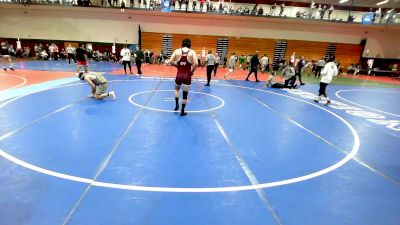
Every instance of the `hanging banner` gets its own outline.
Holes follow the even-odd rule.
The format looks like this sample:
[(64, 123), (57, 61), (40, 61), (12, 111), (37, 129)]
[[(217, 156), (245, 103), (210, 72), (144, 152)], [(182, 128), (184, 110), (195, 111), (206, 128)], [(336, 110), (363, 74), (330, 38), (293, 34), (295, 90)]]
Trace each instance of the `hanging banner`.
[(170, 0), (162, 0), (161, 3), (161, 11), (164, 12), (171, 12), (172, 10), (172, 5), (171, 7), (172, 1)]

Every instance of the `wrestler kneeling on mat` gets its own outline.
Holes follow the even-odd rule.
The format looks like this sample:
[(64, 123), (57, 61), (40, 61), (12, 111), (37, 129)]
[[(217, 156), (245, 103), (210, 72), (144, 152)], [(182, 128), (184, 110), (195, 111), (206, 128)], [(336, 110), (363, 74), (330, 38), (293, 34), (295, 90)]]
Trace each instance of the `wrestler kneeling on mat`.
[(115, 92), (113, 91), (106, 93), (105, 92), (107, 88), (108, 87), (106, 78), (100, 74), (88, 73), (80, 72), (78, 77), (82, 80), (84, 80), (91, 86), (92, 90), (91, 95), (88, 96), (96, 99), (99, 100), (103, 99), (107, 97), (112, 97), (113, 100), (117, 99), (116, 98)]
[(175, 50), (171, 57), (169, 61), (170, 65), (177, 67), (177, 75), (175, 81), (175, 101), (176, 105), (175, 107), (175, 111), (179, 111), (179, 92), (181, 85), (182, 87), (183, 95), (181, 112), (180, 115), (183, 116), (188, 115), (185, 111), (185, 107), (187, 103), (188, 91), (189, 93), (191, 82), (191, 78), (196, 69), (198, 65), (198, 61), (197, 56), (195, 51), (190, 49), (191, 45), (191, 39), (184, 39), (182, 42), (182, 48)]

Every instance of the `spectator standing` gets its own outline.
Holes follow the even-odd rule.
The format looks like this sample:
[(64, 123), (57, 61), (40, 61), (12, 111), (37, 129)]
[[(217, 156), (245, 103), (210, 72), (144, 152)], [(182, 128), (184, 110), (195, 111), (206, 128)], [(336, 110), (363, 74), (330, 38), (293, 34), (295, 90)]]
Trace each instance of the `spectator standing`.
[(304, 58), (302, 55), (297, 63), (295, 69), (296, 67), (296, 76), (298, 76), (299, 77), (300, 85), (304, 85), (305, 83), (302, 82), (301, 76), (302, 70), (304, 66), (305, 62), (304, 63)]
[(115, 43), (113, 43), (112, 48), (111, 60), (115, 62), (116, 60), (116, 47)]
[(281, 5), (279, 16), (282, 16), (283, 13), (285, 8), (285, 4), (283, 2)]
[(21, 42), (19, 38), (18, 38), (16, 42), (16, 56), (18, 57), (22, 57), (22, 55), (23, 51)]
[(382, 13), (381, 8), (378, 8), (375, 13), (374, 23), (376, 21), (378, 21), (380, 23), (382, 15)]
[(245, 56), (242, 54), (239, 58), (239, 69), (242, 70), (245, 66)]
[(334, 63), (335, 57), (336, 56), (332, 56), (328, 59), (328, 63), (325, 64), (323, 69), (321, 73), (321, 77), (319, 93), (317, 98), (314, 101), (318, 103), (321, 99), (321, 96), (324, 96), (326, 99), (327, 100), (325, 104), (326, 105), (330, 104), (331, 102), (327, 95), (326, 90), (327, 86), (331, 83), (333, 76), (335, 76), (338, 74), (338, 70), (336, 64)]
[(206, 50), (204, 46), (201, 52), (202, 64), (202, 68), (203, 68), (205, 64)]
[(215, 64), (214, 71), (214, 75), (215, 77), (219, 66), (220, 61), (220, 57), (219, 57), (218, 53), (215, 53)]
[(52, 42), (48, 48), (50, 53), (49, 56), (49, 60), (54, 60), (54, 46)]
[(320, 19), (321, 18), (321, 14), (322, 10), (321, 5), (319, 5), (316, 11), (315, 19)]
[(320, 77), (321, 75), (321, 71), (325, 64), (325, 61), (322, 57), (317, 63), (315, 77), (318, 77), (316, 76)]
[(275, 2), (271, 7), (270, 5), (270, 10), (269, 15), (273, 16), (275, 12), (277, 5)]
[(257, 51), (256, 51), (254, 56), (251, 58), (250, 65), (250, 71), (246, 79), (244, 80), (249, 81), (249, 76), (253, 73), (255, 74), (256, 82), (259, 82), (257, 75), (258, 70), (260, 63), (258, 56), (259, 52)]
[(269, 60), (267, 56), (266, 55), (265, 53), (264, 56), (260, 59), (261, 63), (262, 72), (263, 72), (267, 71), (269, 66), (268, 67), (269, 61)]
[(200, 12), (203, 12), (203, 8), (204, 6), (205, 0), (200, 0)]
[(207, 84), (204, 85), (206, 86), (210, 86), (211, 76), (212, 73), (215, 67), (215, 62), (216, 60), (214, 55), (213, 55), (211, 50), (209, 50), (208, 53), (205, 58), (206, 69), (207, 77)]
[(237, 61), (237, 58), (235, 53), (232, 53), (232, 55), (229, 60), (229, 68), (228, 73), (224, 74), (224, 78), (226, 79), (226, 77), (230, 75), (231, 77), (230, 79), (232, 80), (233, 79), (233, 75), (232, 75), (235, 69)]
[(121, 12), (124, 12), (125, 8), (125, 2), (122, 0), (121, 2), (120, 9), (121, 7)]
[(126, 74), (127, 76), (126, 67), (128, 65), (130, 73), (131, 74), (133, 74), (131, 68), (131, 53), (129, 49), (128, 49), (126, 45), (125, 45), (123, 49), (121, 50), (120, 54), (122, 58), (121, 60), (124, 67), (125, 76)]
[(60, 56), (61, 60), (66, 60), (66, 53), (64, 49), (63, 47), (60, 53)]
[(135, 63), (137, 67), (137, 74), (139, 77), (142, 73), (141, 68), (142, 62), (144, 58), (144, 55), (143, 50), (142, 52), (139, 45), (137, 48), (137, 50), (135, 54)]
[(328, 19), (329, 21), (331, 17), (330, 17), (334, 9), (334, 7), (332, 4), (328, 10)]
[(71, 46), (71, 44), (69, 44), (69, 45), (66, 49), (68, 58), (68, 63), (71, 64), (71, 57), (74, 61), (74, 63), (76, 63), (75, 54), (75, 48)]
[(321, 10), (321, 18), (319, 19), (323, 19), (326, 11), (326, 6), (324, 5)]
[(76, 74), (78, 75), (80, 71), (81, 66), (83, 66), (85, 73), (88, 73), (88, 64), (87, 59), (88, 59), (87, 55), (87, 51), (85, 49), (84, 44), (81, 44), (79, 48), (76, 49), (76, 55), (77, 63)]
[(193, 0), (192, 3), (192, 11), (196, 11), (197, 1), (199, 0)]

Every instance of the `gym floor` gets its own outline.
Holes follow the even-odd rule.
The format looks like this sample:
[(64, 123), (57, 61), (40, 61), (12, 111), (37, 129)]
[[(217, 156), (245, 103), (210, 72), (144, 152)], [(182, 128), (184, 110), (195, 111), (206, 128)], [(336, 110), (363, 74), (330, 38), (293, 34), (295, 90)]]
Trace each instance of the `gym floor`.
[[(234, 80), (222, 80), (225, 69), (221, 69), (210, 87), (204, 87), (205, 67), (197, 72), (189, 95), (188, 116), (182, 118), (174, 111), (173, 90), (175, 67), (144, 65), (144, 77), (124, 76), (119, 64), (96, 62), (89, 64), (92, 71), (104, 73), (109, 82), (108, 89), (116, 91), (117, 99), (97, 101), (87, 97), (90, 91), (88, 85), (74, 76), (74, 66), (63, 62), (46, 62), (35, 61), (16, 63), (16, 71), (2, 71), (0, 78), (0, 225), (126, 225), (136, 224), (159, 225), (261, 225), (400, 225), (400, 85), (395, 80), (384, 83), (379, 79), (369, 80), (340, 77), (328, 86), (328, 94), (333, 101), (329, 106), (311, 101), (319, 87), (317, 78), (304, 77), (307, 84), (295, 90), (265, 88), (263, 83), (243, 81), (246, 71), (236, 71)], [(261, 80), (266, 80), (266, 74), (260, 74)]]

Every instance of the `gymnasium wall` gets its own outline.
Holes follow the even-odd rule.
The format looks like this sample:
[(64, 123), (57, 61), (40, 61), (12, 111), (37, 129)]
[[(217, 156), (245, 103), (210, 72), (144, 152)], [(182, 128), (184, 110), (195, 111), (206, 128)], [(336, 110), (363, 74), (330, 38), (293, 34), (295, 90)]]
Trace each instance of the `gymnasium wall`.
[[(189, 37), (192, 41), (192, 48), (199, 53), (203, 47), (207, 50), (212, 50), (215, 54), (218, 38), (229, 38), (228, 53), (228, 57), (234, 52), (238, 55), (247, 55), (252, 54), (256, 51), (259, 51), (260, 56), (266, 54), (269, 59), (272, 59), (275, 51), (275, 46), (278, 39), (254, 38), (243, 38), (223, 36), (193, 35), (172, 34), (168, 32), (168, 34), (173, 36), (173, 49), (179, 48), (183, 39)], [(306, 60), (317, 59), (315, 60), (325, 57), (326, 50), (330, 42), (324, 42), (306, 41), (298, 40), (287, 40), (287, 44), (286, 59), (289, 59), (293, 52), (295, 52), (297, 57), (304, 56)], [(351, 64), (356, 64), (360, 60), (363, 47), (359, 44), (350, 44), (336, 43), (336, 57), (341, 63), (344, 68)], [(158, 52), (162, 49), (162, 33), (144, 32), (142, 33), (143, 40), (142, 45), (144, 49), (149, 49)]]
[[(157, 11), (139, 10), (126, 10), (123, 14), (119, 9), (105, 8), (91, 8), (48, 6), (30, 6), (29, 8), (18, 5), (8, 4), (1, 4), (0, 9), (0, 38), (17, 38), (15, 37), (34, 39), (91, 41), (96, 42), (137, 43), (138, 39), (137, 30), (140, 23), (143, 32), (167, 33), (218, 36), (240, 37), (240, 39), (249, 38), (255, 41), (259, 39), (279, 39), (334, 43), (359, 44), (362, 39), (367, 39), (366, 49), (370, 49), (367, 56), (385, 58), (400, 58), (400, 49), (395, 47), (391, 43), (399, 42), (400, 32), (400, 25), (385, 27), (376, 25), (370, 26), (340, 23), (331, 23), (315, 21), (304, 21), (292, 19), (266, 18), (238, 16), (177, 13), (162, 13)], [(366, 56), (366, 51), (362, 54)]]

